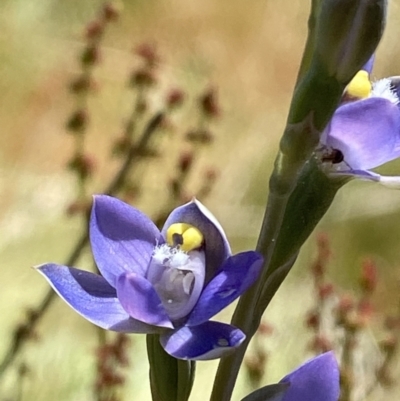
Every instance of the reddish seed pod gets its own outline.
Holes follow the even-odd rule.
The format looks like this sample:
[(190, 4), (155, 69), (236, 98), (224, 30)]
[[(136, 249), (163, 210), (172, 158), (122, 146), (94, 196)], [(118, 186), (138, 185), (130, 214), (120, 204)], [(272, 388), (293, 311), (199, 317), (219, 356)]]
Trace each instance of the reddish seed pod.
[(87, 126), (88, 122), (88, 115), (85, 109), (79, 109), (72, 113), (66, 124), (66, 128), (70, 131), (75, 132), (80, 132), (85, 130)]
[(134, 71), (131, 76), (130, 81), (131, 86), (136, 87), (136, 86), (143, 87), (149, 87), (154, 85), (157, 81), (157, 79), (154, 73), (150, 70), (146, 68), (141, 68), (141, 69)]
[(185, 97), (185, 93), (182, 90), (178, 89), (172, 89), (167, 95), (166, 99), (166, 103), (168, 108), (176, 108), (182, 105), (183, 102)]
[(183, 173), (186, 173), (190, 168), (193, 162), (194, 156), (193, 158), (193, 153), (190, 151), (185, 151), (180, 155), (178, 165), (179, 170)]
[(371, 293), (376, 289), (377, 281), (378, 281), (377, 276), (377, 269), (375, 263), (370, 259), (365, 259), (362, 265), (362, 271), (360, 279), (360, 285), (363, 291), (368, 292), (366, 293)]
[(111, 2), (107, 2), (103, 7), (102, 13), (103, 17), (107, 22), (114, 21), (119, 18), (120, 12), (120, 7), (118, 7), (116, 3)]
[(314, 311), (309, 313), (306, 319), (306, 323), (307, 327), (314, 329), (318, 328), (320, 324), (320, 317), (318, 313)]
[(208, 144), (212, 142), (214, 138), (213, 134), (208, 130), (204, 129), (200, 129), (202, 130), (191, 130), (187, 132), (185, 136), (187, 140), (194, 143), (203, 144)]
[(103, 34), (104, 30), (104, 24), (103, 22), (98, 20), (94, 20), (87, 25), (85, 29), (85, 35), (86, 39), (91, 40), (96, 40), (100, 39)]
[(95, 45), (91, 45), (93, 46), (89, 46), (84, 49), (81, 55), (81, 62), (83, 66), (91, 66), (97, 64), (100, 60), (100, 49)]
[(209, 88), (204, 94), (200, 96), (199, 101), (200, 106), (202, 111), (206, 116), (211, 117), (218, 117), (220, 114), (220, 108), (217, 99), (217, 93), (215, 88)]
[(156, 46), (153, 44), (145, 43), (141, 43), (143, 44), (138, 45), (134, 51), (134, 53), (140, 57), (145, 61), (147, 65), (151, 67), (155, 67), (160, 61), (160, 58), (157, 52)]
[(334, 287), (332, 283), (327, 283), (320, 285), (318, 289), (318, 295), (321, 300), (323, 300), (331, 296), (334, 292)]

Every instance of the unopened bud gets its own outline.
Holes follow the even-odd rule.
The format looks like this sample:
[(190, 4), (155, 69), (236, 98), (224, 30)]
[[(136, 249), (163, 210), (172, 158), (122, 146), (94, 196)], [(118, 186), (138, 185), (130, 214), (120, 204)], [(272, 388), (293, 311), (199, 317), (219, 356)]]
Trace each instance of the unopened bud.
[(317, 24), (316, 37), (316, 53), (327, 70), (328, 74), (344, 84), (348, 83), (355, 74), (368, 61), (375, 50), (382, 36), (386, 20), (387, 0), (323, 0)]

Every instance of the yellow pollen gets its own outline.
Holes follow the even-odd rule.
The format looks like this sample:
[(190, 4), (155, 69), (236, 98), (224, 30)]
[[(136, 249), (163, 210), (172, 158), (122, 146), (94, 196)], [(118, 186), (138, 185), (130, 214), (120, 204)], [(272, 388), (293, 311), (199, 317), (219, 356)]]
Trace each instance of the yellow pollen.
[(368, 98), (371, 94), (372, 86), (370, 81), (368, 72), (364, 70), (360, 70), (354, 77), (348, 85), (346, 89), (346, 93), (350, 96), (360, 99)]
[(195, 227), (189, 224), (185, 223), (175, 223), (170, 226), (167, 230), (166, 238), (168, 245), (173, 246), (179, 246), (182, 251), (188, 252), (198, 248), (202, 245), (204, 238), (201, 232)]

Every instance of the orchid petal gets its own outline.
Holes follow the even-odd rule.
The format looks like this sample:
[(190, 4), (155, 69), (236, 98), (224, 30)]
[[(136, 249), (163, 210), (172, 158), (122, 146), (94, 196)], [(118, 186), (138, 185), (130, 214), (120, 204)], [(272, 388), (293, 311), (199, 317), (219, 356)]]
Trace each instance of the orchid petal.
[(332, 172), (328, 174), (334, 177), (341, 176), (346, 176), (350, 178), (354, 178), (371, 181), (377, 182), (386, 187), (397, 190), (400, 189), (400, 176), (384, 176), (370, 171), (362, 170), (349, 170), (345, 171)]
[(361, 69), (368, 72), (368, 74), (371, 74), (374, 64), (375, 60), (375, 54), (373, 54), (370, 58), (364, 65)]
[(263, 259), (261, 255), (253, 251), (248, 251), (231, 256), (225, 261), (217, 275), (211, 280), (203, 291), (196, 305), (192, 311), (186, 325), (190, 326), (200, 324), (208, 320), (236, 299), (252, 285), (258, 277), (261, 271), (263, 263)]
[(76, 311), (92, 323), (105, 329), (121, 332), (148, 333), (153, 333), (158, 331), (156, 328), (131, 318), (122, 307), (117, 297), (115, 289), (101, 276), (85, 271), (61, 265), (51, 264), (45, 264), (37, 267), (37, 269), (48, 281), (53, 288), (58, 294), (62, 298)]
[[(400, 100), (400, 76), (394, 76), (387, 78), (390, 80), (391, 84), (391, 88), (393, 91), (397, 96)], [(399, 103), (397, 106), (399, 107)]]
[(176, 223), (186, 223), (198, 228), (203, 235), (205, 240), (205, 250), (207, 269), (206, 283), (215, 275), (216, 271), (223, 262), (231, 253), (230, 247), (224, 231), (217, 220), (205, 206), (201, 204), (202, 203), (195, 199), (194, 200), (182, 206), (175, 209), (168, 217), (162, 230), (162, 233), (164, 237), (169, 226)]
[(291, 383), (282, 400), (283, 401), (297, 401), (301, 400), (314, 401), (338, 401), (340, 391), (339, 380), (339, 368), (333, 352), (328, 352), (312, 359), (295, 370), (282, 379), (280, 383)]
[(335, 149), (339, 150), (343, 153), (345, 162), (351, 169), (358, 170), (366, 170), (376, 167), (392, 160), (400, 156), (400, 112), (398, 106), (386, 99), (377, 97), (373, 97), (359, 101), (346, 103), (338, 108), (333, 116), (331, 121), (322, 136), (322, 143)]
[(145, 276), (146, 270), (150, 262), (154, 248), (157, 243), (163, 242), (159, 231), (152, 221), (144, 214), (118, 199), (103, 195), (97, 195), (94, 199), (90, 222), (90, 238), (94, 257), (97, 265), (104, 278), (115, 288), (117, 277), (126, 272), (133, 272)]
[(345, 170), (341, 171), (338, 171), (330, 172), (329, 175), (336, 177), (342, 176), (347, 177), (350, 179), (354, 179), (356, 178), (364, 180), (374, 181), (376, 182), (380, 181), (381, 177), (380, 175), (371, 171), (365, 170)]
[(117, 295), (123, 307), (130, 316), (138, 320), (154, 326), (169, 328), (174, 328), (169, 318), (160, 298), (150, 282), (143, 277), (135, 273), (124, 273), (117, 279)]
[(161, 334), (160, 339), (161, 344), (166, 352), (178, 359), (193, 360), (207, 360), (219, 358), (236, 348), (244, 341), (245, 337), (244, 333), (240, 330), (230, 325), (218, 322), (211, 322), (209, 321), (198, 326), (190, 327), (185, 326), (177, 330), (171, 331)]
[(394, 189), (400, 189), (400, 176), (379, 176), (379, 180), (378, 180), (380, 184), (389, 188)]

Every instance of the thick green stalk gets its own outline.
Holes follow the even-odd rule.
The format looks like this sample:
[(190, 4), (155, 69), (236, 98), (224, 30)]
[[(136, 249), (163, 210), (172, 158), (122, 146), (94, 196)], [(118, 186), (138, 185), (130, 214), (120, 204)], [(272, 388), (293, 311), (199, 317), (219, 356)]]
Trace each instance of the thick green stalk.
[(179, 360), (171, 356), (165, 352), (160, 343), (158, 334), (149, 334), (146, 336), (147, 344), (147, 349), (150, 368), (150, 380), (152, 396), (153, 401), (188, 401), (193, 384), (195, 373), (195, 361)]

